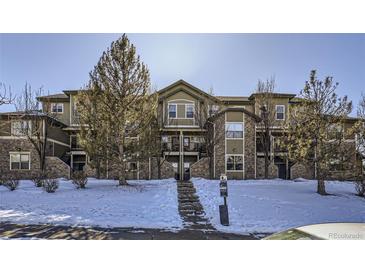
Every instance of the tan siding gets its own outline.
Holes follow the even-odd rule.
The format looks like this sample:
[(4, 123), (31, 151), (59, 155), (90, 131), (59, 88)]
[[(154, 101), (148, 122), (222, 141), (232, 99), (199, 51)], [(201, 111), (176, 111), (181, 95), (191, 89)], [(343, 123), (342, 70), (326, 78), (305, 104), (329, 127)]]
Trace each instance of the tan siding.
[(237, 139), (239, 140), (226, 140), (227, 143), (225, 144), (227, 145), (226, 149), (226, 153), (229, 154), (243, 154), (243, 140), (241, 139)]
[(243, 122), (243, 117), (242, 112), (231, 112), (233, 111), (229, 112), (228, 110), (227, 115), (227, 122)]

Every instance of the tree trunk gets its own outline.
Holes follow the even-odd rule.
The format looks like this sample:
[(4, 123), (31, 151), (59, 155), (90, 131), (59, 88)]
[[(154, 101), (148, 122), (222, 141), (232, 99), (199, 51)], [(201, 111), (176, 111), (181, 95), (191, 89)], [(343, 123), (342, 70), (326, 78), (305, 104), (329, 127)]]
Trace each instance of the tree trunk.
[(100, 164), (100, 160), (98, 157), (96, 160), (96, 178), (99, 179), (100, 179), (100, 171), (101, 165)]
[(322, 179), (318, 179), (317, 188), (317, 193), (321, 195), (327, 195), (325, 188), (325, 181)]
[(269, 159), (267, 155), (265, 155), (264, 160), (265, 161), (264, 164), (264, 178), (267, 179), (268, 179), (269, 175)]
[(157, 160), (157, 168), (158, 170), (157, 169), (158, 173), (158, 179), (161, 179), (161, 159), (158, 155)]
[(213, 175), (214, 171), (213, 173), (214, 165), (214, 161), (213, 157), (209, 157), (209, 173), (210, 179), (214, 179), (214, 173)]

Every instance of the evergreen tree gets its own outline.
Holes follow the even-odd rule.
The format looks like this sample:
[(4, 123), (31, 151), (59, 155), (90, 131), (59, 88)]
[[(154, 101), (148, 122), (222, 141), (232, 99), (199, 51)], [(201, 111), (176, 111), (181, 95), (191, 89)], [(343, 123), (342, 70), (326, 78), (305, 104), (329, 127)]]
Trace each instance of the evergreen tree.
[[(91, 102), (96, 106), (81, 107), (80, 122), (85, 125), (80, 136), (84, 145), (92, 154), (100, 156), (109, 163), (113, 163), (113, 167), (117, 170), (120, 185), (127, 184), (126, 178), (127, 162), (136, 155), (137, 148), (140, 142), (129, 142), (134, 138), (138, 138), (142, 143), (143, 134), (148, 128), (153, 119), (157, 103), (156, 96), (151, 96), (150, 79), (149, 71), (145, 64), (140, 61), (140, 57), (136, 53), (136, 48), (130, 42), (125, 34), (111, 45), (102, 55), (98, 63), (90, 74), (90, 82), (88, 88), (92, 92), (83, 92), (87, 102)], [(86, 138), (90, 136), (95, 136), (90, 139)], [(96, 143), (92, 144), (95, 139)]]
[(325, 180), (329, 173), (334, 163), (338, 165), (346, 164), (349, 158), (349, 151), (345, 149), (344, 142), (344, 120), (351, 111), (352, 107), (352, 103), (348, 100), (346, 96), (342, 98), (337, 95), (336, 90), (339, 83), (334, 83), (332, 77), (327, 77), (322, 81), (317, 79), (317, 75), (314, 69), (310, 74), (310, 79), (305, 83), (305, 87), (300, 94), (301, 99), (298, 103), (293, 105), (290, 114), (290, 118), (287, 127), (287, 134), (283, 142), (284, 146), (288, 149), (289, 157), (291, 160), (309, 165), (314, 165), (316, 178), (318, 182), (317, 187), (317, 194), (326, 195)]

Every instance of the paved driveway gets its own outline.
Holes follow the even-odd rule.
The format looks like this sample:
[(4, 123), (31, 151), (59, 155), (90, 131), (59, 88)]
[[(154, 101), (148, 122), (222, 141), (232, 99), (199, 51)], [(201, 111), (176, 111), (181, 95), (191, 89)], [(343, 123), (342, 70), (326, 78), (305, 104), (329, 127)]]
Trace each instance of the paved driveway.
[(241, 235), (229, 233), (223, 233), (216, 231), (192, 230), (180, 230), (175, 232), (158, 229), (118, 228), (104, 228), (94, 227), (90, 228), (84, 227), (59, 226), (49, 225), (25, 225), (6, 223), (0, 223), (0, 238), (7, 239), (14, 239), (18, 238), (27, 239), (66, 239), (89, 240), (154, 240), (203, 240), (207, 239), (216, 240), (226, 240), (230, 239), (237, 240), (250, 240), (259, 239), (265, 235)]

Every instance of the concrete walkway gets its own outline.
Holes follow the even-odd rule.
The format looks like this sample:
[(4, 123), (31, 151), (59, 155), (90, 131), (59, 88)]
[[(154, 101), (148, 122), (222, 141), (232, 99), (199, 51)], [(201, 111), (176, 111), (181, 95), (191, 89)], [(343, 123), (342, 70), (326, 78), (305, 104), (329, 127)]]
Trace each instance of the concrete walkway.
[(190, 230), (216, 231), (214, 227), (210, 223), (208, 219), (205, 216), (204, 208), (200, 202), (199, 198), (196, 193), (196, 189), (191, 181), (178, 181), (177, 183), (178, 201), (179, 205), (178, 206), (179, 213), (183, 221), (185, 229)]
[(0, 223), (0, 238), (7, 239), (15, 239), (19, 238), (26, 239), (36, 238), (43, 239), (58, 239), (91, 240), (174, 240), (252, 240), (261, 238), (265, 235), (254, 236), (256, 235), (241, 235), (229, 233), (225, 233), (209, 230), (210, 231), (185, 229), (174, 232), (159, 229), (131, 228), (119, 228), (79, 227), (64, 226), (44, 225), (26, 225), (6, 223)]

